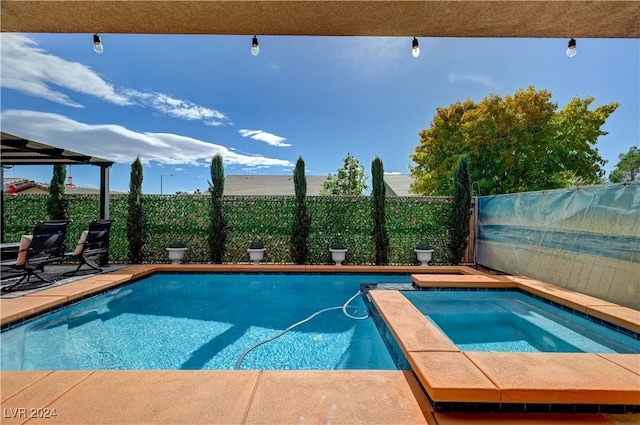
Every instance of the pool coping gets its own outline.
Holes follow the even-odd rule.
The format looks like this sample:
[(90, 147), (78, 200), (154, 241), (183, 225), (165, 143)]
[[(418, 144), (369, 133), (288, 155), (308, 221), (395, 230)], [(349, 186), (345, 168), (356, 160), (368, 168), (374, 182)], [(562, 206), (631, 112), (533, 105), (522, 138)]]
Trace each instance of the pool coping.
[[(484, 415), (452, 414), (434, 411), (428, 388), (419, 378), (432, 375), (427, 363), (439, 359), (432, 353), (463, 354), (446, 347), (440, 351), (421, 351), (413, 347), (411, 351), (416, 372), (398, 371), (15, 371), (1, 371), (0, 378), (2, 387), (3, 423), (156, 423), (296, 423), (306, 417), (312, 422), (355, 423), (396, 423), (419, 424), (470, 423), (491, 418), (492, 423), (511, 423), (516, 420), (526, 423), (536, 423), (541, 420), (571, 420), (571, 415), (517, 413), (506, 415)], [(3, 325), (44, 312), (157, 272), (280, 272), (303, 273), (393, 273), (434, 274), (454, 273), (458, 276), (486, 275), (470, 267), (368, 266), (316, 266), (227, 264), (223, 265), (134, 265), (109, 273), (89, 277), (85, 279), (18, 298), (0, 299), (0, 318)], [(19, 408), (42, 407), (64, 407), (64, 418), (21, 418)], [(590, 311), (628, 321), (628, 314), (607, 303), (590, 305)], [(442, 400), (441, 394), (457, 394), (459, 381), (453, 382), (444, 373), (445, 385), (438, 387), (433, 379), (424, 381), (436, 385), (435, 399)], [(606, 416), (599, 413), (579, 414), (580, 422), (607, 422)], [(600, 356), (617, 367), (634, 369), (634, 361), (617, 361), (615, 356)], [(511, 284), (532, 283), (526, 277), (490, 276)], [(419, 332), (424, 322), (409, 323), (405, 330)], [(279, 382), (278, 390), (272, 398), (266, 390), (272, 382)], [(237, 387), (244, 389), (241, 396), (227, 394), (226, 388)], [(481, 365), (483, 359), (472, 356), (464, 361), (481, 371), (471, 358)], [(400, 338), (400, 345), (418, 344), (420, 339)], [(226, 414), (220, 412), (229, 398), (236, 400)], [(493, 394), (484, 402), (495, 399), (495, 390), (479, 391), (480, 395)], [(430, 357), (425, 364), (420, 357), (425, 353)], [(239, 410), (243, 412), (240, 422), (236, 418)], [(386, 312), (398, 318), (403, 314)], [(6, 412), (15, 414), (13, 418), (5, 416)], [(247, 372), (252, 376), (246, 383)], [(152, 401), (146, 394), (154, 394)]]
[[(405, 297), (397, 290), (371, 290), (368, 295), (382, 316), (426, 391), (436, 411), (458, 410), (477, 411), (525, 411), (536, 412), (583, 411), (639, 411), (632, 406), (640, 406), (640, 354), (532, 353), (462, 352)], [(419, 287), (472, 288), (479, 287), (517, 289), (546, 298), (554, 302), (637, 332), (640, 321), (640, 312), (526, 277), (465, 275), (456, 276), (412, 275), (413, 283)]]
[[(103, 274), (88, 276), (84, 279), (13, 298), (0, 298), (0, 325), (4, 326), (56, 308), (70, 302), (82, 299), (155, 273), (170, 272), (202, 272), (239, 272), (244, 273), (259, 272), (276, 273), (280, 272), (289, 273), (416, 273), (424, 269), (420, 266), (348, 266), (310, 265), (266, 264), (257, 265), (247, 264), (151, 264), (147, 265), (134, 265)], [(429, 273), (455, 273), (469, 275), (484, 274), (468, 266), (429, 266)]]

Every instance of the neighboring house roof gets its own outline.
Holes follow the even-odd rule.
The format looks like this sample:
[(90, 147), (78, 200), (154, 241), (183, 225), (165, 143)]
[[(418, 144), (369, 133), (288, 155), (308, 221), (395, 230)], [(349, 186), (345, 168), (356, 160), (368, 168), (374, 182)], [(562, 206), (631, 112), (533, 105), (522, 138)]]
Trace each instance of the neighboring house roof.
[[(49, 183), (42, 182), (38, 182), (24, 178), (5, 177), (3, 190), (5, 194), (12, 194), (11, 186), (15, 186), (15, 194), (49, 194)], [(81, 195), (94, 194), (98, 195), (101, 189), (97, 188), (71, 185), (65, 185), (65, 194), (70, 195)], [(110, 194), (124, 194), (125, 192), (111, 190)]]
[[(225, 176), (224, 195), (229, 196), (294, 196), (295, 193), (292, 175), (231, 175)], [(386, 195), (391, 197), (402, 196), (417, 196), (409, 192), (409, 186), (413, 182), (413, 178), (409, 175), (391, 174), (385, 174), (384, 177), (386, 186)], [(306, 176), (307, 182), (307, 196), (319, 196), (323, 184), (327, 176)]]
[(410, 185), (414, 182), (413, 176), (406, 174), (384, 174), (384, 180), (387, 187), (386, 192), (386, 196), (395, 196), (399, 197), (410, 196), (419, 196), (409, 192)]
[[(224, 184), (224, 195), (239, 196), (295, 196), (295, 191), (292, 175), (230, 175), (225, 177)], [(326, 176), (306, 176), (307, 184), (307, 196), (318, 196)]]
[[(224, 195), (231, 196), (294, 196), (295, 192), (292, 175), (230, 175), (225, 177)], [(25, 178), (4, 177), (4, 194), (11, 194), (10, 186), (16, 186), (15, 193), (48, 194), (49, 183), (33, 181)], [(417, 196), (408, 192), (413, 179), (410, 175), (392, 174), (385, 174), (384, 178), (386, 186), (386, 195), (390, 197), (403, 196)], [(306, 176), (307, 184), (307, 196), (318, 196), (327, 176)], [(73, 195), (99, 194), (100, 190), (97, 188), (65, 185), (65, 194)], [(111, 194), (125, 194), (125, 192), (111, 190)]]

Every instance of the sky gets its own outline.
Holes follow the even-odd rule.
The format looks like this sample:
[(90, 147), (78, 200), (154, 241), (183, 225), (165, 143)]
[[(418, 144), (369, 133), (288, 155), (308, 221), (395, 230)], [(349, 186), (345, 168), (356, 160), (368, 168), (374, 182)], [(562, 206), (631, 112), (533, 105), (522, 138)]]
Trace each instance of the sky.
[[(419, 131), (428, 128), (437, 109), (467, 98), (478, 101), (492, 93), (506, 95), (529, 86), (550, 91), (559, 110), (574, 97), (594, 96), (593, 108), (613, 102), (621, 103), (603, 127), (609, 134), (598, 139), (598, 150), (607, 161), (605, 169), (608, 176), (618, 162), (618, 155), (640, 144), (640, 39), (577, 39), (577, 56), (565, 56), (568, 39), (419, 38), (420, 57), (411, 56), (411, 38), (259, 36), (260, 53), (255, 57), (250, 53), (252, 36), (102, 34), (103, 54), (93, 52), (92, 34), (1, 34), (0, 66), (1, 98), (0, 126), (5, 132), (66, 149), (115, 161), (110, 178), (110, 189), (128, 192), (131, 164), (139, 154), (143, 165), (143, 193), (171, 193), (207, 191), (212, 157), (219, 152), (224, 157), (225, 175), (249, 174), (291, 175), (298, 157), (304, 158), (307, 176), (335, 173), (349, 152), (358, 159), (369, 176), (371, 163), (377, 155), (383, 161), (385, 172), (409, 174), (410, 156), (419, 144)], [(18, 166), (5, 171), (5, 177), (20, 177), (50, 183), (53, 166)], [(99, 167), (71, 166), (66, 170), (77, 186), (99, 187)]]

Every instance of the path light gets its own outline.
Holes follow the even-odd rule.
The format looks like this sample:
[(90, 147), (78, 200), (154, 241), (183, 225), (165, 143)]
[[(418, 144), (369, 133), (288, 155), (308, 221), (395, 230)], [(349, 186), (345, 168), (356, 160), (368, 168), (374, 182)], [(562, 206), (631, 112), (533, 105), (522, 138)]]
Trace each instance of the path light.
[(101, 54), (104, 51), (100, 36), (96, 33), (93, 37), (93, 50), (97, 53)]
[(254, 36), (252, 40), (251, 54), (256, 57), (259, 53), (259, 45), (258, 41), (257, 36)]
[(417, 58), (420, 54), (419, 44), (417, 38), (414, 37), (413, 39), (412, 46), (412, 56), (415, 58)]
[(566, 51), (566, 55), (569, 57), (573, 57), (577, 54), (576, 41), (575, 39), (571, 38), (568, 44), (567, 50)]

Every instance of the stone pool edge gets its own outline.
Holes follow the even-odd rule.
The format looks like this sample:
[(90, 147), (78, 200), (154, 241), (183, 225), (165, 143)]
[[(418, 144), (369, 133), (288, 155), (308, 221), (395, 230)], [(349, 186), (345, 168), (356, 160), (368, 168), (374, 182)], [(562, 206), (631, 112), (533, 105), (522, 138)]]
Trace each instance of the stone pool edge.
[[(373, 290), (368, 293), (408, 360), (436, 410), (450, 410), (464, 406), (469, 411), (510, 411), (529, 412), (580, 411), (586, 412), (606, 410), (623, 411), (640, 405), (640, 354), (498, 353), (462, 352), (397, 290)], [(546, 283), (520, 276), (457, 275), (451, 276), (417, 274), (411, 276), (415, 285), (437, 287), (465, 287), (518, 288), (635, 331), (640, 324), (640, 312)]]
[[(0, 372), (3, 412), (8, 408), (70, 406), (63, 419), (39, 419), (3, 418), (2, 423), (117, 423), (146, 424), (153, 419), (153, 423), (274, 423), (297, 422), (304, 417), (308, 422), (363, 423), (429, 424), (470, 423), (490, 420), (493, 424), (505, 423), (536, 424), (547, 419), (555, 423), (574, 423), (574, 415), (540, 414), (451, 414), (435, 412), (423, 392), (413, 373), (404, 371), (327, 371), (34, 371)], [(410, 273), (454, 273), (458, 275), (485, 275), (471, 267), (434, 266), (429, 268), (396, 266), (344, 266), (338, 269), (334, 266), (252, 265), (135, 265), (113, 272), (91, 277), (65, 285), (68, 292), (59, 287), (18, 298), (0, 300), (0, 315), (3, 325), (157, 272), (255, 272)], [(242, 372), (253, 372), (256, 378), (250, 389), (249, 401), (236, 400), (243, 412), (241, 422), (234, 422), (235, 417), (212, 410), (219, 403), (226, 403), (228, 396), (219, 392), (218, 380), (234, 386), (244, 386)], [(255, 398), (261, 383), (270, 383), (265, 377), (281, 380), (288, 377), (288, 387), (278, 392), (273, 400)], [(597, 414), (577, 414), (580, 422), (610, 423), (612, 416)], [(30, 400), (29, 406), (12, 406), (15, 401)], [(268, 412), (259, 412), (255, 406), (271, 406)], [(41, 398), (32, 398), (36, 394), (48, 397), (48, 404)], [(321, 379), (306, 385), (307, 378)], [(371, 377), (378, 386), (372, 389)], [(391, 400), (382, 405), (379, 400)], [(81, 386), (81, 381), (91, 385)], [(233, 377), (226, 381), (226, 374)]]

